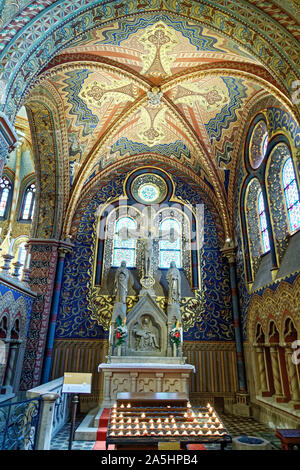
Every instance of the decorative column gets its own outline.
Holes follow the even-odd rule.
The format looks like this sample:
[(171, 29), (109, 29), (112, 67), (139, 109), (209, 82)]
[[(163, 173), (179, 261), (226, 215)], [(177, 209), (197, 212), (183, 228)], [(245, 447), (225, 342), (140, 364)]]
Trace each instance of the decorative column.
[(113, 398), (113, 397), (110, 396), (111, 384), (111, 382), (113, 374), (111, 371), (104, 370), (103, 373), (103, 406), (111, 406), (111, 402)]
[(23, 264), (17, 261), (18, 262), (13, 263), (14, 269), (12, 275), (13, 279), (18, 280), (19, 280), (20, 274), (20, 270), (23, 265)]
[(137, 382), (138, 372), (132, 372), (130, 373), (131, 381), (131, 392), (133, 392), (133, 393), (137, 391)]
[(50, 379), (51, 370), (53, 358), (53, 349), (55, 334), (57, 317), (59, 309), (59, 305), (62, 283), (64, 268), (65, 258), (66, 254), (71, 252), (73, 245), (65, 243), (58, 248), (58, 258), (56, 276), (55, 284), (50, 314), (50, 319), (49, 324), (45, 358), (41, 382), (44, 383), (48, 382)]
[(274, 397), (275, 399), (281, 401), (283, 398), (283, 390), (281, 381), (281, 377), (280, 370), (278, 353), (277, 344), (271, 343), (270, 346), (270, 351), (272, 368), (274, 384), (275, 393)]
[(4, 264), (1, 269), (1, 274), (5, 276), (10, 276), (9, 272), (11, 268), (10, 263), (11, 265), (11, 262), (14, 257), (13, 255), (9, 254), (4, 254), (6, 255), (2, 255), (2, 256), (4, 260)]
[(256, 351), (258, 366), (258, 374), (260, 386), (260, 390), (262, 397), (264, 393), (268, 391), (267, 383), (266, 370), (265, 365), (264, 348), (259, 344), (254, 344), (255, 349)]
[(29, 283), (31, 290), (37, 294), (36, 298), (33, 304), (31, 317), (28, 331), (26, 348), (24, 356), (23, 368), (20, 386), (20, 390), (26, 390), (38, 386), (40, 382), (49, 321), (51, 303), (54, 286), (58, 253), (59, 241), (51, 239), (32, 239), (27, 242), (31, 255)]
[(236, 272), (235, 249), (233, 242), (229, 238), (221, 251), (223, 255), (227, 258), (229, 263), (230, 277), (232, 300), (233, 316), (235, 339), (236, 348), (237, 368), (239, 393), (247, 393), (245, 369), (244, 356), (243, 351), (242, 336), (240, 320), (240, 311), (239, 304), (238, 291), (236, 277)]
[(158, 393), (163, 391), (163, 390), (162, 386), (163, 387), (162, 383), (164, 375), (164, 373), (155, 373), (156, 379), (156, 392)]
[(55, 404), (56, 400), (60, 398), (59, 394), (55, 393), (48, 393), (43, 395), (42, 396), (42, 407), (40, 413), (40, 417), (38, 429), (37, 433), (37, 437), (36, 450), (50, 450), (52, 430), (53, 426), (53, 420), (55, 408)]
[(3, 112), (0, 112), (0, 178), (2, 175), (3, 169), (6, 162), (7, 156), (15, 147), (18, 139), (15, 130)]
[(23, 153), (25, 148), (25, 144), (20, 141), (19, 142), (16, 153), (15, 175), (13, 188), (13, 192), (10, 212), (9, 227), (11, 227), (15, 218), (16, 214), (17, 204), (19, 198), (20, 178), (21, 162)]
[(292, 356), (294, 352), (290, 344), (286, 344), (285, 351), (285, 357), (288, 376), (289, 385), (291, 398), (290, 404), (292, 404), (295, 409), (300, 409), (300, 385), (298, 379), (297, 369), (297, 365), (293, 363)]

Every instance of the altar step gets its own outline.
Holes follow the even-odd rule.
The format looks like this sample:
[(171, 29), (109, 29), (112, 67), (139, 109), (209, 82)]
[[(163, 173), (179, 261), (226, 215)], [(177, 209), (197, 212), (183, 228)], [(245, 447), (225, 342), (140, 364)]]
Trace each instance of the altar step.
[(100, 424), (100, 418), (104, 410), (105, 409), (101, 407), (97, 407), (89, 411), (89, 412), (83, 420), (75, 431), (74, 440), (85, 441), (97, 441), (97, 436), (99, 427), (107, 427), (108, 421), (108, 415), (102, 418)]
[(74, 440), (85, 441), (95, 441), (95, 444), (93, 450), (112, 450), (116, 449), (114, 445), (109, 445), (107, 449), (106, 448), (106, 437), (108, 425), (109, 413), (110, 410), (107, 408), (103, 409), (98, 407), (90, 411), (89, 413), (84, 419), (75, 432)]

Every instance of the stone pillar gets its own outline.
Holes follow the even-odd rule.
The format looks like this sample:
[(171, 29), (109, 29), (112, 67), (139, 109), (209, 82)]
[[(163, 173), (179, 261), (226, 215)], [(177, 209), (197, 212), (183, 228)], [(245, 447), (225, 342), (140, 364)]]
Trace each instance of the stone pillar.
[(247, 392), (245, 368), (243, 349), (242, 336), (240, 320), (240, 314), (238, 292), (236, 276), (235, 251), (235, 247), (229, 238), (221, 251), (226, 258), (228, 259), (230, 272), (230, 279), (232, 299), (233, 318), (235, 338), (237, 364), (238, 384), (239, 390), (237, 391), (243, 393)]
[(58, 260), (57, 267), (55, 284), (51, 308), (49, 325), (47, 341), (45, 358), (42, 377), (41, 383), (47, 383), (50, 379), (51, 370), (53, 358), (53, 349), (57, 317), (59, 310), (59, 303), (61, 291), (63, 274), (64, 270), (65, 256), (68, 253), (72, 251), (72, 245), (68, 244), (63, 244), (58, 249)]
[(26, 349), (24, 357), (23, 369), (20, 386), (20, 390), (27, 390), (35, 387), (39, 385), (41, 376), (50, 313), (51, 303), (54, 286), (59, 243), (57, 240), (41, 239), (32, 239), (28, 241), (31, 258), (29, 284), (32, 291), (38, 293), (33, 304), (31, 317), (28, 332)]
[(48, 393), (42, 396), (42, 400), (39, 423), (38, 430), (36, 450), (50, 450), (51, 439), (53, 424), (53, 418), (55, 407), (55, 402), (59, 397), (61, 395), (54, 393)]
[(189, 395), (189, 383), (190, 375), (185, 373), (183, 373), (181, 374), (182, 384), (182, 392), (187, 394), (188, 397)]
[(103, 401), (104, 406), (110, 406), (110, 403), (113, 397), (110, 396), (110, 386), (112, 375), (113, 375), (111, 371), (108, 371), (104, 370), (103, 373)]
[(254, 345), (256, 352), (258, 367), (258, 376), (260, 387), (260, 392), (262, 396), (264, 394), (263, 393), (268, 391), (267, 382), (266, 371), (265, 364), (264, 349), (260, 344), (256, 344)]
[(274, 385), (275, 393), (274, 398), (276, 398), (276, 400), (282, 400), (283, 398), (283, 391), (281, 379), (280, 369), (279, 362), (277, 345), (275, 344), (271, 344), (270, 347), (271, 362), (272, 366)]
[(14, 269), (12, 275), (13, 278), (15, 279), (19, 279), (20, 275), (20, 268), (23, 266), (22, 263), (21, 263), (17, 261), (18, 262), (13, 263)]
[(3, 169), (5, 165), (8, 153), (12, 151), (16, 145), (18, 138), (14, 128), (7, 118), (3, 112), (0, 112), (0, 178), (2, 175)]
[(21, 160), (24, 151), (25, 145), (20, 142), (22, 141), (20, 141), (17, 148), (16, 154), (15, 175), (14, 182), (12, 199), (10, 211), (9, 226), (10, 227), (12, 227), (16, 214), (17, 204), (19, 197), (20, 180)]
[(131, 392), (133, 392), (133, 393), (137, 391), (137, 381), (138, 373), (136, 372), (132, 372), (130, 373), (131, 381)]
[(155, 374), (156, 378), (156, 392), (158, 393), (163, 391), (163, 383), (162, 383), (163, 381), (164, 373), (157, 373)]
[(14, 256), (10, 254), (5, 254), (2, 256), (4, 260), (4, 264), (1, 269), (1, 274), (5, 276), (10, 276), (9, 272), (11, 267), (10, 264)]
[(291, 399), (290, 404), (292, 404), (295, 409), (300, 409), (300, 386), (298, 378), (297, 370), (297, 366), (293, 363), (292, 358), (294, 351), (288, 343), (285, 348), (285, 357), (288, 376), (289, 384)]

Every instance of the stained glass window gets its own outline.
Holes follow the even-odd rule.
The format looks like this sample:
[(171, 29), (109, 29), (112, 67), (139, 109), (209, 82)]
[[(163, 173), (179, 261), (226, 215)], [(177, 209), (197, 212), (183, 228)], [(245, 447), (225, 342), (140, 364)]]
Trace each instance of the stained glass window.
[(269, 251), (270, 249), (270, 244), (268, 230), (266, 215), (262, 191), (260, 191), (258, 198), (258, 207), (260, 226), (262, 240), (263, 248), (263, 252), (265, 253)]
[(286, 204), (289, 218), (290, 226), (292, 231), (297, 230), (300, 226), (300, 209), (299, 194), (293, 165), (292, 158), (288, 158), (283, 167), (282, 174), (284, 191)]
[(135, 267), (135, 261), (136, 239), (130, 238), (130, 234), (126, 234), (126, 230), (124, 236), (124, 229), (136, 231), (136, 222), (132, 218), (128, 217), (122, 217), (116, 221), (115, 228), (113, 247), (113, 260), (112, 265), (115, 267), (119, 267), (122, 261), (126, 261), (126, 267)]
[(174, 219), (169, 218), (162, 221), (160, 225), (159, 236), (160, 237), (159, 244), (159, 264), (160, 268), (169, 268), (171, 261), (175, 261), (177, 269), (182, 267), (181, 246), (181, 233), (180, 224)]
[(4, 177), (0, 179), (0, 217), (4, 218), (6, 216), (8, 207), (8, 201), (10, 192), (12, 188), (10, 181), (6, 178)]
[(34, 183), (31, 183), (27, 188), (25, 192), (25, 194), (23, 202), (22, 210), (20, 219), (23, 220), (31, 220), (33, 215), (35, 202), (35, 197), (36, 187)]
[(140, 198), (146, 202), (153, 202), (158, 199), (160, 193), (158, 188), (156, 185), (149, 183), (141, 186), (138, 191)]
[(265, 156), (267, 150), (268, 142), (268, 131), (267, 126), (264, 120), (258, 121), (253, 130), (250, 141), (249, 156), (249, 160), (251, 165), (253, 169), (257, 169), (261, 164)]

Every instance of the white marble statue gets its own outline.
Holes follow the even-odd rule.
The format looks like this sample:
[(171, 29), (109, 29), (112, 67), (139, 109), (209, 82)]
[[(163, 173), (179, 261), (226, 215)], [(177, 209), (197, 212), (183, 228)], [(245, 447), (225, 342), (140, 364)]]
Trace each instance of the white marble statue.
[(166, 275), (166, 277), (168, 284), (169, 289), (168, 298), (168, 304), (178, 304), (180, 303), (181, 295), (181, 278), (180, 273), (176, 266), (176, 264), (173, 260), (170, 264), (170, 267)]
[(126, 266), (126, 262), (122, 261), (120, 266), (121, 267), (117, 268), (115, 279), (114, 290), (116, 298), (115, 301), (124, 304), (126, 304), (127, 297), (128, 291), (128, 283), (131, 275), (127, 267)]

